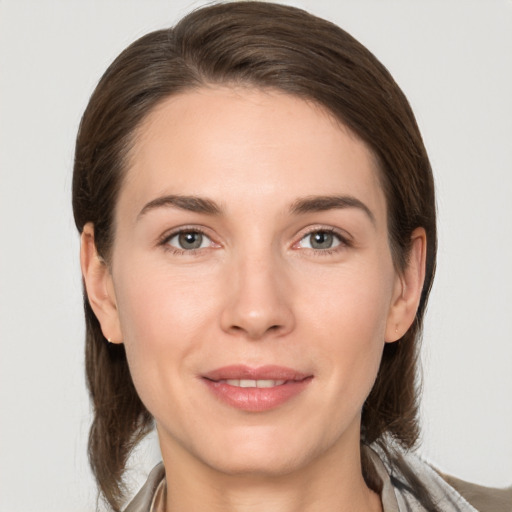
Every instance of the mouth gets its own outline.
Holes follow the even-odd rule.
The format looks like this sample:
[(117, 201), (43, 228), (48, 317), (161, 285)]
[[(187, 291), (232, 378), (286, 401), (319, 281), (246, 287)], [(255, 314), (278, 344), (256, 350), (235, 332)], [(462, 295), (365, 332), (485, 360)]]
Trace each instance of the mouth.
[(312, 380), (313, 375), (300, 372), (290, 368), (278, 366), (266, 366), (255, 368), (242, 365), (236, 365), (219, 368), (205, 374), (201, 377), (207, 387), (219, 401), (231, 407), (248, 412), (262, 412), (275, 409), (296, 397), (304, 391)]
[(270, 388), (282, 385), (288, 381), (284, 380), (279, 380), (261, 379), (257, 380), (245, 379), (229, 379), (225, 380), (217, 381), (218, 382), (223, 382), (231, 386), (243, 388)]

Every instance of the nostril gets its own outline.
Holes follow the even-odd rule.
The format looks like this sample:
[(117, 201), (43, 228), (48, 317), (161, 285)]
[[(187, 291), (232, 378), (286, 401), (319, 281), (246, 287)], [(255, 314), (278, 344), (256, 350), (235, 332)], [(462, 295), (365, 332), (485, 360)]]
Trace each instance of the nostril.
[(238, 291), (232, 295), (223, 307), (220, 318), (220, 325), (223, 331), (235, 336), (256, 340), (269, 336), (282, 336), (294, 329), (294, 316), (292, 310), (287, 302), (279, 300), (273, 290), (262, 289), (261, 294), (256, 286), (256, 292), (247, 293), (242, 291)]
[(233, 334), (237, 334), (244, 333), (250, 338), (254, 339), (258, 339), (270, 333), (277, 333), (284, 327), (279, 324), (273, 324), (266, 328), (264, 327), (259, 328), (255, 326), (251, 326), (250, 328), (245, 328), (242, 326), (234, 324), (230, 326), (230, 330)]

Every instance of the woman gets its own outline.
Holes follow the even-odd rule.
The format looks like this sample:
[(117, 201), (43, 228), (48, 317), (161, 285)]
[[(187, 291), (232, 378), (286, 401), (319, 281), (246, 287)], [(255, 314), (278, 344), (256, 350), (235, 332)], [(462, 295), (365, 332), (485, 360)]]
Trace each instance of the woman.
[[(85, 286), (87, 376), (95, 414), (90, 436), (90, 460), (101, 491), (114, 510), (121, 510), (122, 476), (130, 450), (156, 423), (163, 460), (127, 510), (352, 510), (476, 510), (469, 502), (428, 466), (409, 453), (418, 438), (416, 363), (422, 320), (435, 269), (436, 239), (434, 187), (430, 165), (409, 104), (385, 68), (360, 44), (336, 26), (294, 8), (255, 2), (210, 6), (186, 16), (175, 28), (146, 35), (123, 52), (104, 74), (84, 114), (77, 141), (73, 188), (74, 217), (82, 238), (81, 260)], [(497, 509), (492, 497), (481, 492), (476, 498)]]

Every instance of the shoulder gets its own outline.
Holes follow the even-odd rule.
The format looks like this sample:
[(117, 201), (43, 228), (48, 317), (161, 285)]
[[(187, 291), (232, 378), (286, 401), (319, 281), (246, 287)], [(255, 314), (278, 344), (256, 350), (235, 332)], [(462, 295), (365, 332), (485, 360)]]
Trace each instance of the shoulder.
[[(413, 452), (406, 452), (397, 447), (393, 447), (391, 459), (379, 446), (372, 445), (371, 450), (374, 454), (373, 459), (375, 467), (383, 484), (382, 495), (383, 503), (392, 503), (388, 510), (411, 510), (425, 512), (433, 507), (444, 512), (512, 512), (512, 487), (507, 489), (497, 489), (470, 483), (442, 473)], [(427, 506), (425, 502), (433, 503)]]
[(431, 489), (439, 504), (449, 501), (455, 503), (463, 509), (462, 504), (466, 503), (474, 510), (480, 512), (512, 512), (512, 487), (505, 489), (492, 488), (468, 482), (446, 474), (429, 464), (416, 455), (411, 455), (405, 458), (410, 463), (413, 458), (415, 459), (414, 466), (421, 476), (423, 481), (429, 489)]
[(443, 479), (445, 481), (470, 503), (480, 512), (512, 512), (512, 486), (502, 489), (483, 486), (464, 481), (452, 476), (438, 472)]

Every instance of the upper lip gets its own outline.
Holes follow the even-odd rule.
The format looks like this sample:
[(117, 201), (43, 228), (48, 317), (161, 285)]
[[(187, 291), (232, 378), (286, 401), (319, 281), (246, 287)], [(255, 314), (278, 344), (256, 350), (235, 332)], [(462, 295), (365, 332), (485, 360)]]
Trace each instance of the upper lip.
[(244, 365), (231, 365), (212, 370), (202, 375), (205, 378), (214, 381), (237, 379), (264, 380), (272, 380), (301, 381), (313, 375), (307, 374), (291, 368), (273, 365), (268, 365), (257, 367), (252, 367)]

